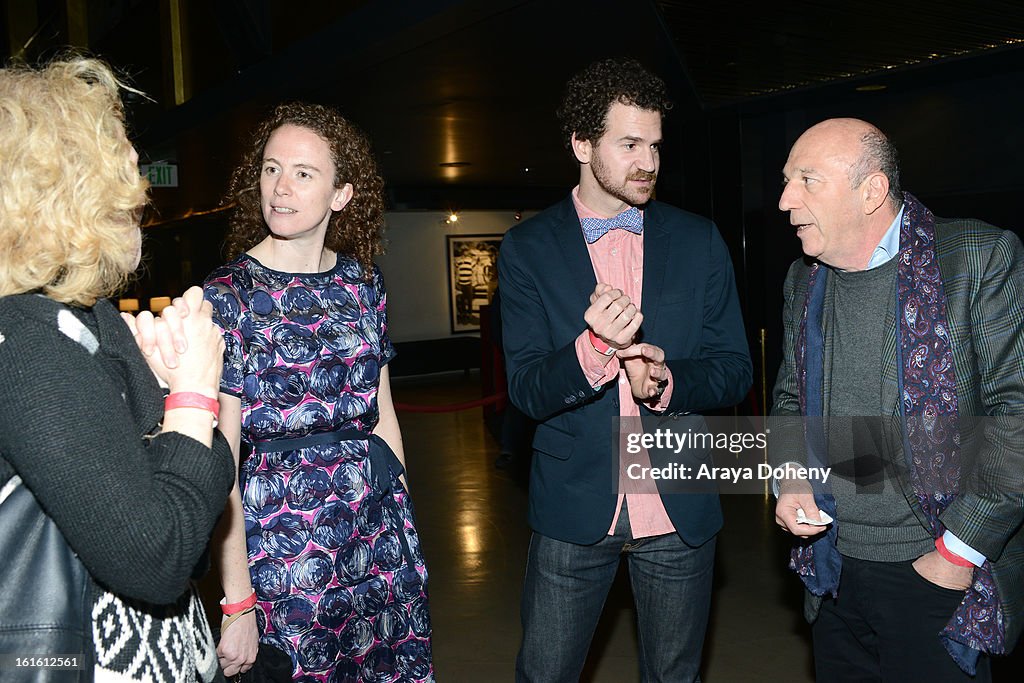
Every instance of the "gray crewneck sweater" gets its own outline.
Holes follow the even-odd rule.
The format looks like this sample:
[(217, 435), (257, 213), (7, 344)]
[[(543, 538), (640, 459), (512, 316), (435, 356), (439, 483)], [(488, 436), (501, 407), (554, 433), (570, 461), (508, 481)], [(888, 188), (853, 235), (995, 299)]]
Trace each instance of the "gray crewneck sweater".
[(829, 457), (833, 470), (832, 482), (838, 513), (838, 548), (842, 554), (866, 560), (893, 562), (913, 559), (932, 549), (932, 538), (914, 514), (886, 457), (879, 416), (881, 384), (881, 351), (887, 314), (895, 305), (896, 258), (876, 268), (857, 272), (832, 271), (829, 283), (833, 302), (832, 316), (826, 323), (825, 334), (833, 336), (830, 363), (831, 390), (828, 409), (829, 421)]

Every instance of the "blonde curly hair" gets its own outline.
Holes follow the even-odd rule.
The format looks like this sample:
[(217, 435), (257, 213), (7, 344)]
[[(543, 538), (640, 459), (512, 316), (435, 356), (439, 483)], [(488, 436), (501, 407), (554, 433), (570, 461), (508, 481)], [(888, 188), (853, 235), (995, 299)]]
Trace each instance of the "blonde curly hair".
[(56, 301), (90, 307), (98, 298), (114, 294), (137, 266), (141, 243), (139, 221), (148, 186), (131, 157), (132, 147), (125, 134), (123, 110), (119, 92), (123, 85), (104, 62), (91, 58), (73, 57), (52, 62), (43, 68), (13, 67), (0, 70), (0, 296), (39, 290)]

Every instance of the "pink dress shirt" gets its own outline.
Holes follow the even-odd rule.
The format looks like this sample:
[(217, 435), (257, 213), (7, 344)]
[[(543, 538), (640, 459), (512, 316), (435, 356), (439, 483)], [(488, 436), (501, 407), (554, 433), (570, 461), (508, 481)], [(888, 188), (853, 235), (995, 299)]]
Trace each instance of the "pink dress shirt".
[[(597, 280), (623, 291), (642, 313), (641, 299), (643, 274), (643, 236), (616, 228), (587, 246)], [(634, 481), (620, 473), (620, 494), (608, 534), (613, 535), (622, 507), (623, 499), (627, 500), (631, 533), (633, 539), (671, 533), (675, 530), (652, 480)], [(621, 417), (640, 418), (640, 408), (633, 396), (629, 383), (617, 357), (613, 357), (604, 365), (602, 356), (595, 352), (586, 329), (577, 337), (575, 348), (581, 367), (592, 387), (597, 387), (617, 378)], [(571, 193), (579, 218), (607, 218), (586, 207), (580, 200), (578, 185)], [(667, 386), (658, 403), (649, 404), (652, 410), (663, 411), (667, 406), (673, 390), (673, 379), (670, 372)], [(620, 448), (621, 457), (650, 468), (650, 461), (646, 449), (635, 455), (628, 455)]]

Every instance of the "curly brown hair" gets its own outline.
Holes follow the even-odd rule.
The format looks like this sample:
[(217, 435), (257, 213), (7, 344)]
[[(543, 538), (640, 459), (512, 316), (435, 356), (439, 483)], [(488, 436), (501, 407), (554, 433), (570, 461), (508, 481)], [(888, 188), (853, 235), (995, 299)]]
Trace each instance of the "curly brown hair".
[(596, 143), (605, 132), (608, 111), (613, 103), (617, 102), (649, 111), (658, 111), (663, 117), (672, 107), (663, 80), (648, 71), (636, 59), (610, 58), (592, 64), (571, 78), (567, 84), (557, 115), (561, 125), (564, 145), (572, 156), (571, 138), (575, 133), (577, 140), (589, 140)]
[(373, 257), (383, 251), (381, 233), (383, 227), (385, 206), (383, 184), (368, 138), (353, 124), (331, 108), (315, 104), (292, 102), (279, 105), (255, 130), (250, 147), (233, 173), (225, 203), (234, 203), (235, 207), (229, 222), (230, 228), (226, 242), (229, 257), (233, 258), (261, 242), (270, 233), (261, 211), (259, 185), (264, 149), (272, 133), (282, 126), (290, 124), (311, 130), (328, 144), (335, 169), (334, 186), (339, 188), (349, 182), (353, 187), (353, 198), (341, 211), (333, 212), (326, 232), (325, 247), (340, 254), (350, 256), (359, 262), (367, 279), (372, 277)]

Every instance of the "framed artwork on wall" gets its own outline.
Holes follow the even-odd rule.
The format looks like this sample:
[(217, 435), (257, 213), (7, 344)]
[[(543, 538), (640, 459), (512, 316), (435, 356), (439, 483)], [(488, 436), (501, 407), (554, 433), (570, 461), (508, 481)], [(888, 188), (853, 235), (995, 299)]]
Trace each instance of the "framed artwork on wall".
[(490, 303), (498, 283), (497, 274), (497, 258), (502, 235), (447, 235), (447, 258), (449, 274), (449, 293), (451, 329), (453, 333), (480, 331), (480, 307)]

